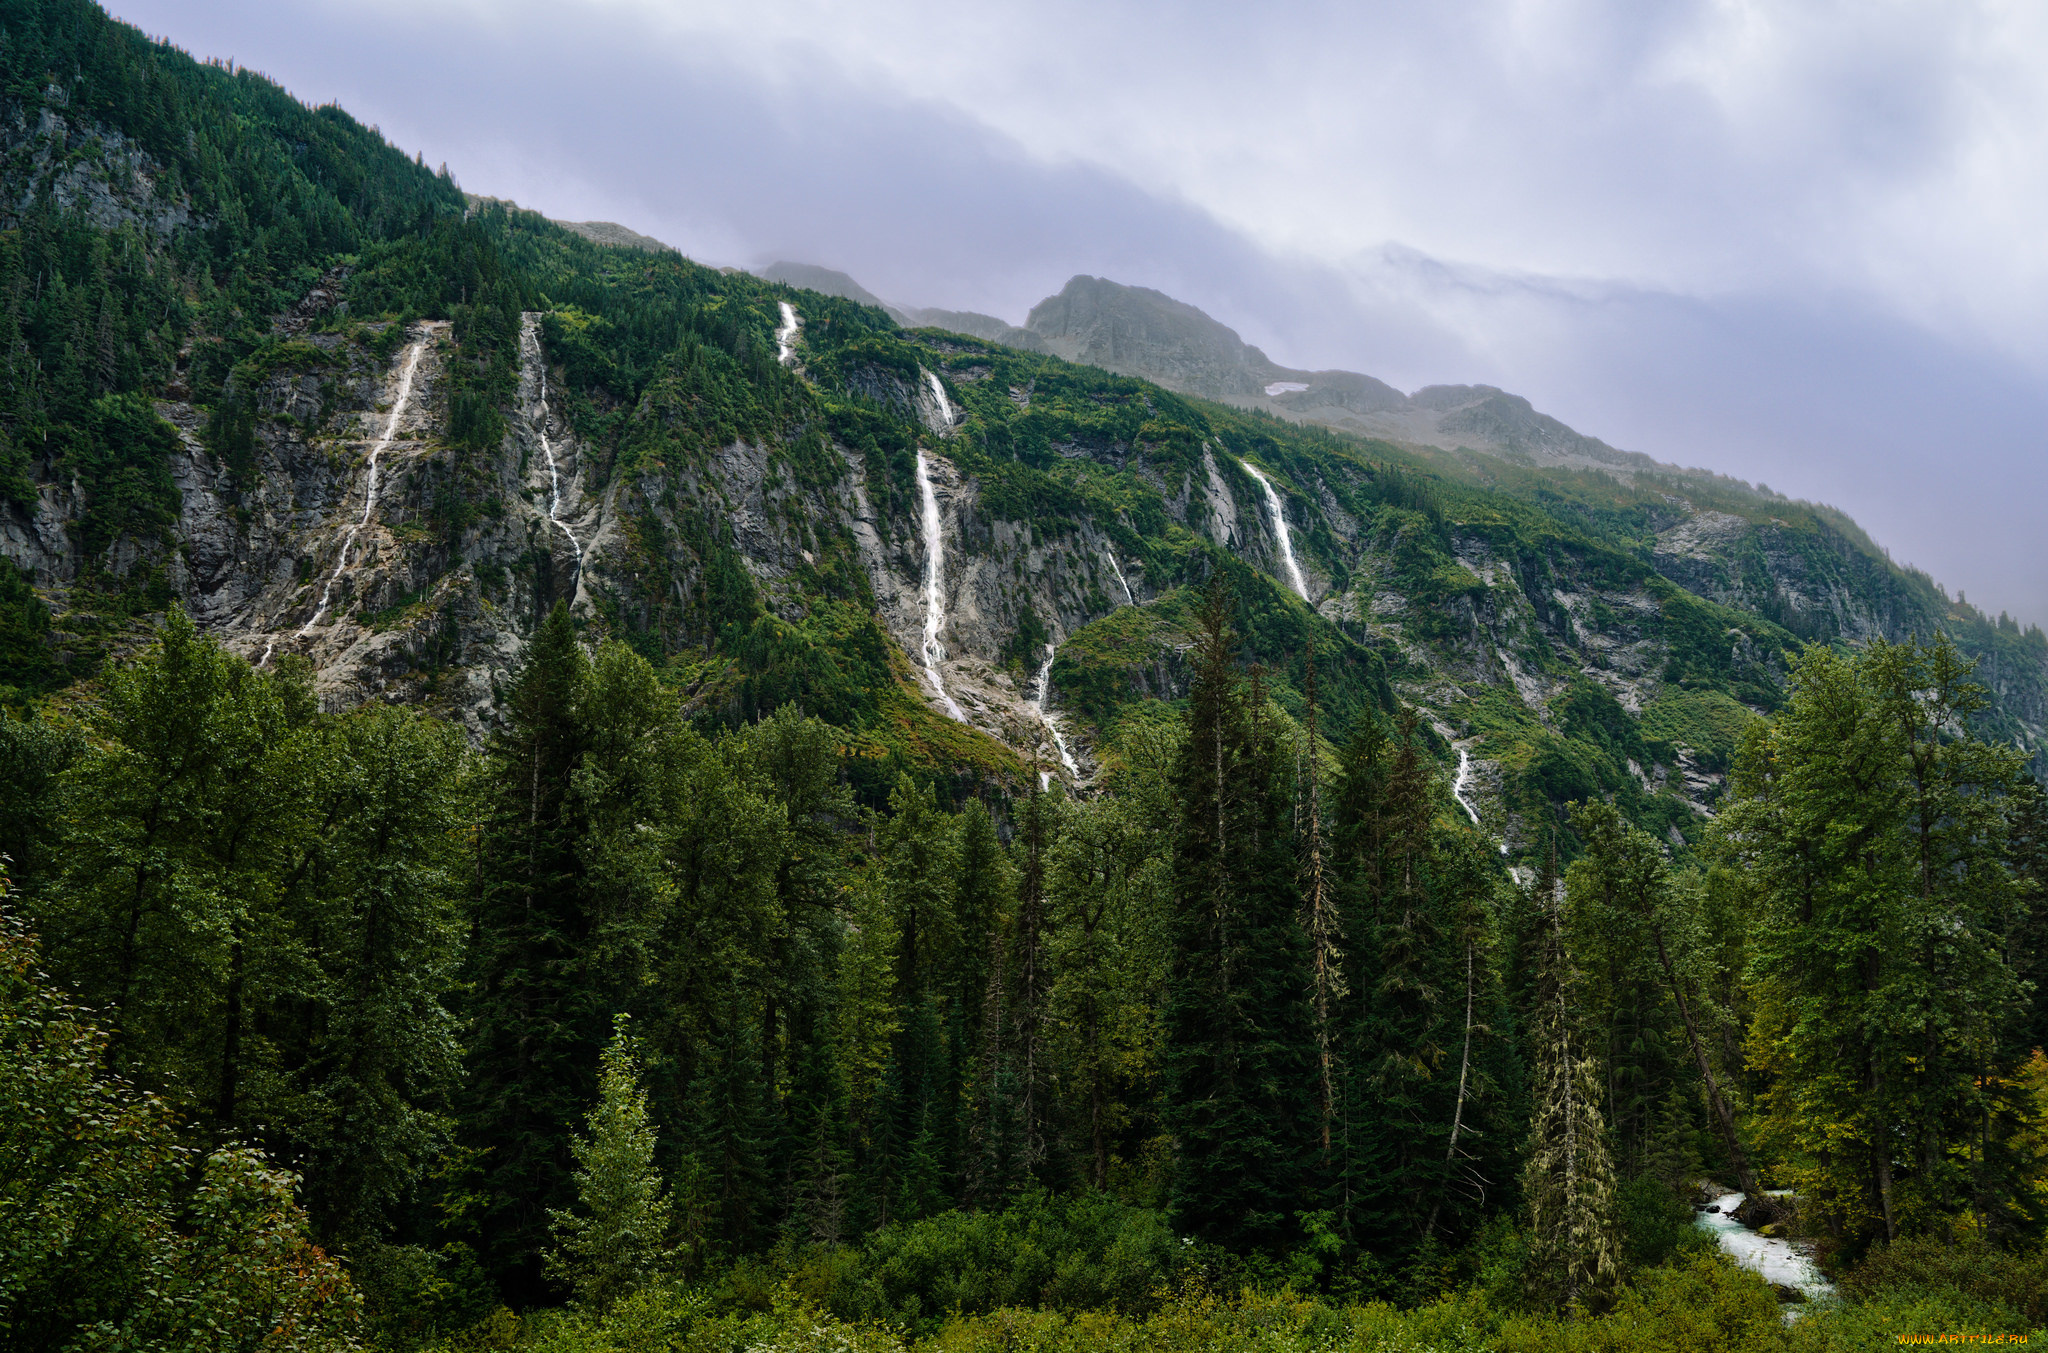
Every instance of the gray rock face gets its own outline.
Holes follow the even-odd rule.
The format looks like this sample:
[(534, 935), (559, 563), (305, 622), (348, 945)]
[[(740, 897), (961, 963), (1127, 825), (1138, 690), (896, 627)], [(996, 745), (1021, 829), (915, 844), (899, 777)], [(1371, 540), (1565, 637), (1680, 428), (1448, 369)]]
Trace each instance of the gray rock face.
[(1616, 450), (1536, 411), (1527, 400), (1487, 386), (1432, 386), (1408, 396), (1374, 377), (1340, 370), (1306, 371), (1281, 367), (1235, 332), (1198, 309), (1152, 290), (1080, 275), (1030, 312), (1026, 327), (1041, 340), (1042, 349), (1068, 359), (1143, 378), (1180, 392), (1266, 410), (1287, 418), (1395, 440), (1452, 449), (1466, 446), (1527, 464), (1585, 466), (1624, 471), (1655, 466), (1649, 458)]
[(4, 203), (11, 214), (20, 214), (36, 201), (49, 201), (62, 210), (79, 211), (95, 226), (105, 230), (130, 225), (162, 238), (185, 226), (204, 223), (194, 216), (185, 194), (172, 195), (163, 165), (122, 134), (92, 120), (56, 111), (66, 102), (63, 89), (54, 86), (44, 93), (44, 106), (32, 110), (21, 104), (10, 122), (0, 122), (0, 161), (7, 163), (7, 181), (19, 187), (13, 199)]
[(1056, 295), (1034, 306), (1024, 326), (1039, 336), (1047, 351), (1066, 359), (1148, 379), (1174, 390), (1214, 399), (1262, 397), (1266, 384), (1302, 373), (1284, 372), (1230, 329), (1198, 309), (1156, 291), (1087, 276), (1076, 276)]
[(910, 328), (937, 328), (1028, 351), (1043, 352), (1050, 351), (1039, 335), (1030, 330), (1013, 325), (996, 317), (978, 313), (929, 308), (919, 309), (902, 309), (891, 307), (891, 313)]
[(894, 308), (867, 290), (846, 273), (812, 264), (780, 261), (758, 270), (757, 275), (767, 280), (853, 301), (860, 304), (894, 312)]
[(597, 243), (633, 248), (652, 253), (673, 252), (676, 247), (616, 223), (599, 221), (579, 222), (558, 221), (559, 225)]

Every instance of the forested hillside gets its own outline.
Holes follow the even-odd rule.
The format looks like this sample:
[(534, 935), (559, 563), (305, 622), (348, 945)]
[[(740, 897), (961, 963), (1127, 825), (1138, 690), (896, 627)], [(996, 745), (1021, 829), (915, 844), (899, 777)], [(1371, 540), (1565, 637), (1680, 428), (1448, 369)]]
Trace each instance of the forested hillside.
[[(2048, 639), (1949, 600), (1830, 511), (1647, 464), (1616, 474), (1357, 438), (943, 330), (903, 328), (883, 310), (582, 235), (459, 188), (332, 107), (308, 111), (259, 75), (194, 62), (76, 0), (0, 0), (1, 340), (0, 853), (6, 854), (0, 1044), (0, 1332), (15, 1347), (506, 1347), (1031, 1346), (1860, 1347), (1903, 1331), (2040, 1327), (2048, 1140), (2038, 763)], [(1704, 1180), (1748, 1193), (1750, 1219), (1812, 1242), (1844, 1295), (1788, 1328), (1770, 1286), (1721, 1259), (1691, 1217)]]

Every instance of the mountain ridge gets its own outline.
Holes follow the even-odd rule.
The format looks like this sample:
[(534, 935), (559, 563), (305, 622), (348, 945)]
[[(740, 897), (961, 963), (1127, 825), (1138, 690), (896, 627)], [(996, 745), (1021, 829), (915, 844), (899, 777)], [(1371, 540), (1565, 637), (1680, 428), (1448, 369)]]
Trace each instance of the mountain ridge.
[(1145, 379), (1182, 393), (1272, 413), (1281, 418), (1438, 450), (1473, 449), (1535, 464), (1592, 468), (1625, 475), (1640, 467), (1688, 473), (1644, 454), (1619, 450), (1536, 410), (1528, 399), (1488, 385), (1430, 385), (1407, 394), (1370, 375), (1338, 369), (1307, 370), (1282, 366), (1207, 312), (1155, 290), (1080, 273), (1031, 309), (1022, 327), (985, 314), (886, 303), (841, 270), (781, 261), (757, 271), (760, 276), (881, 307), (906, 326), (940, 328)]
[[(1021, 792), (1037, 766), (1083, 789), (1158, 704), (1183, 698), (1194, 599), (1218, 577), (1236, 599), (1245, 658), (1263, 664), (1277, 709), (1301, 717), (1311, 648), (1333, 736), (1369, 709), (1416, 708), (1448, 765), (1468, 761), (1470, 803), (1497, 844), (1524, 853), (1560, 803), (1611, 794), (1667, 839), (1688, 840), (1714, 806), (1742, 720), (1775, 707), (1795, 644), (1956, 631), (1996, 695), (1986, 726), (2040, 760), (2048, 714), (2048, 638), (1952, 601), (1926, 576), (1893, 567), (1842, 514), (1606, 448), (1488, 387), (1430, 387), (1410, 395), (1349, 373), (1304, 373), (1309, 390), (1230, 394), (1281, 369), (1193, 306), (1082, 278), (1014, 344), (956, 327), (996, 318), (902, 310), (610, 242), (458, 189), (331, 110), (306, 110), (262, 82), (144, 46), (134, 59), (193, 82), (192, 129), (232, 128), (252, 172), (207, 180), (182, 135), (80, 85), (9, 95), (3, 121), (19, 130), (0, 283), (42, 258), (56, 279), (5, 335), (43, 363), (0, 407), (13, 486), (0, 520), (9, 685), (32, 694), (89, 687), (97, 662), (145, 635), (174, 600), (250, 662), (300, 661), (327, 704), (422, 703), (485, 739), (503, 716), (499, 699), (548, 606), (563, 600), (588, 635), (617, 637), (650, 658), (705, 721), (746, 721), (793, 702), (842, 728), (849, 772), (871, 794), (901, 765), (969, 791)], [(1318, 397), (1358, 418), (1412, 419), (1454, 446), (1320, 425), (1297, 406)], [(186, 214), (162, 232), (95, 224), (94, 210), (170, 202)], [(348, 149), (302, 185), (290, 145), (318, 134)], [(98, 258), (124, 258), (99, 313), (70, 301)], [(374, 166), (390, 187), (350, 189), (349, 167)], [(1152, 368), (1159, 380), (1115, 374), (1103, 361)]]

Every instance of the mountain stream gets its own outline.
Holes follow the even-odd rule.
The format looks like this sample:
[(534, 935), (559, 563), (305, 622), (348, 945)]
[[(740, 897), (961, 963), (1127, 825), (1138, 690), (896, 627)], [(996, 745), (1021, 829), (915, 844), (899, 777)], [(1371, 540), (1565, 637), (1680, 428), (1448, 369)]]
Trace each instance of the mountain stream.
[(1809, 1299), (1830, 1295), (1834, 1290), (1805, 1255), (1786, 1239), (1764, 1236), (1742, 1224), (1734, 1215), (1746, 1196), (1739, 1192), (1718, 1196), (1711, 1205), (1719, 1211), (1701, 1212), (1695, 1222), (1714, 1236), (1722, 1249), (1741, 1266), (1750, 1269), (1774, 1285), (1795, 1289)]

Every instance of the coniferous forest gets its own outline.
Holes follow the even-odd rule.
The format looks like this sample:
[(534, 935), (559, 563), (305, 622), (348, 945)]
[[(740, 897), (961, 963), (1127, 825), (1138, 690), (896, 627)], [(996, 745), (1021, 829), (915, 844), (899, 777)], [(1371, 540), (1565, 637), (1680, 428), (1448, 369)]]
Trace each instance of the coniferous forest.
[[(26, 519), (70, 483), (74, 574), (0, 563), (0, 1344), (16, 1349), (902, 1350), (1865, 1349), (1924, 1334), (2026, 1335), (2048, 1325), (2048, 804), (2014, 728), (2037, 632), (1935, 604), (1925, 577), (1854, 563), (1901, 633), (1845, 636), (1699, 599), (1655, 577), (1625, 541), (1643, 504), (1614, 482), (1482, 488), (1408, 455), (954, 336), (907, 335), (876, 309), (590, 242), (461, 190), (335, 108), (306, 109), (259, 75), (194, 61), (75, 0), (0, 0), (8, 197), (0, 206), (0, 491)], [(1412, 633), (1450, 646), (1479, 584), (1452, 549), (1458, 529), (1492, 531), (1527, 569), (1577, 567), (1650, 592), (1670, 692), (1638, 712), (1575, 672), (1543, 719), (1476, 703), (1458, 730), (1421, 706), (1421, 652), (1341, 623), (1179, 524), (1145, 482), (1068, 465), (1093, 443), (1187, 470), (1220, 445), (1324, 484), (1345, 517), (1391, 524), (1392, 583), (1430, 611)], [(733, 504), (685, 485), (727, 446), (774, 445), (768, 475), (823, 493), (852, 471), (901, 534), (940, 436), (991, 518), (1058, 542), (1107, 521), (1141, 578), (1060, 656), (1028, 604), (1004, 658), (1093, 730), (1087, 778), (935, 711), (845, 528), (790, 520), (805, 563), (771, 588)], [(439, 365), (396, 540), (444, 582), (343, 603), (365, 634), (414, 626), (403, 687), (346, 700), (286, 624), (261, 644), (191, 606), (182, 462), (211, 459), (241, 527), (261, 518), (284, 446), (335, 425), (348, 361), (380, 374), (410, 341)], [(547, 516), (492, 477), (521, 417), (522, 317), (571, 430), (623, 502), (629, 581), (600, 594), (546, 545)], [(1827, 1287), (1774, 1283), (1724, 1254), (1698, 1209), (1740, 1191), (1745, 1234), (1803, 1244)], [(965, 413), (938, 433), (899, 399), (944, 358)], [(1702, 812), (1651, 776), (1679, 747), (1721, 779)], [(1485, 816), (1464, 795), (1466, 747), (1494, 738), (1504, 770)], [(465, 660), (481, 615), (517, 638), (500, 668)], [(777, 357), (777, 304), (801, 304), (806, 366)], [(1335, 508), (1300, 536), (1313, 567), (1336, 569)], [(477, 544), (519, 512), (533, 529), (503, 560)], [(318, 593), (311, 547), (281, 574)]]

